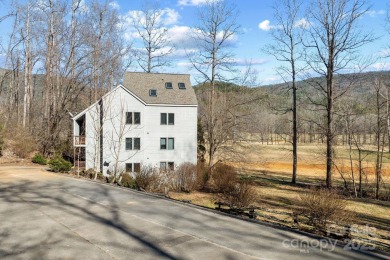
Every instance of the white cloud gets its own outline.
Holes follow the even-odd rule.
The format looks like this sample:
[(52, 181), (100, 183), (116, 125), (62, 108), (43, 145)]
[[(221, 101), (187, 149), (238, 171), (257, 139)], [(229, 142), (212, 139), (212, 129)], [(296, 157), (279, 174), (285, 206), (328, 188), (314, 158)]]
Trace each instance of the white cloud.
[(295, 22), (294, 26), (300, 28), (306, 29), (310, 27), (312, 24), (311, 22), (304, 18), (301, 19)]
[(120, 5), (117, 3), (119, 2), (113, 1), (109, 3), (109, 6), (114, 9), (117, 10), (119, 10), (120, 9)]
[(269, 20), (265, 20), (258, 24), (259, 29), (263, 30), (264, 31), (268, 31), (274, 27), (270, 25), (270, 21)]
[(384, 48), (386, 49), (381, 49), (378, 53), (380, 57), (385, 58), (390, 57), (390, 48)]
[(166, 8), (162, 10), (162, 15), (161, 15), (163, 20), (163, 24), (166, 25), (176, 24), (178, 21), (180, 17), (179, 13), (176, 10), (168, 8)]
[(174, 46), (178, 49), (192, 49), (197, 47), (197, 44), (195, 39), (193, 39), (192, 35), (194, 35), (195, 31), (195, 29), (187, 26), (174, 26), (169, 29), (168, 30), (168, 38)]
[(268, 60), (261, 58), (252, 59), (248, 60), (248, 59), (237, 58), (234, 60), (234, 64), (237, 66), (247, 66), (251, 65), (254, 66), (258, 65), (262, 65), (268, 62)]
[(379, 63), (375, 63), (370, 66), (369, 65), (369, 69), (382, 71), (383, 70), (390, 70), (390, 63), (386, 62), (377, 62)]
[[(169, 25), (176, 24), (178, 21), (180, 17), (179, 13), (175, 10), (170, 8), (167, 8), (159, 10), (160, 14), (157, 18), (157, 22), (164, 26)], [(141, 23), (145, 23), (145, 16), (144, 12), (137, 10), (131, 10), (126, 13), (126, 14), (122, 16), (122, 20), (130, 26), (132, 26), (134, 20)]]
[(371, 17), (376, 17), (381, 15), (385, 15), (386, 13), (386, 11), (384, 10), (369, 10), (371, 11), (367, 11), (367, 14)]
[[(206, 4), (208, 0), (179, 0), (178, 3), (179, 6), (198, 6)], [(211, 2), (216, 2), (221, 1), (223, 0), (211, 0)]]
[[(260, 22), (258, 26), (260, 30), (267, 31), (274, 29), (281, 28), (281, 26), (273, 25), (270, 24), (272, 23), (268, 20), (263, 20), (265, 21)], [(295, 22), (294, 27), (305, 28), (311, 27), (312, 23), (304, 18), (301, 19)]]

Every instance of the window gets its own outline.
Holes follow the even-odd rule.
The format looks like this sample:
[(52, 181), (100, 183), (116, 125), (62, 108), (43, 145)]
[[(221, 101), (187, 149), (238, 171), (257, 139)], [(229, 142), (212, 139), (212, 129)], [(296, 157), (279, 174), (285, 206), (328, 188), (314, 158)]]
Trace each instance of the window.
[(180, 89), (186, 89), (185, 84), (186, 83), (178, 83), (179, 90)]
[(173, 88), (172, 83), (173, 82), (166, 82), (165, 84), (165, 88), (168, 89), (172, 89)]
[(128, 150), (132, 150), (132, 138), (126, 138), (125, 143), (125, 149)]
[(166, 138), (160, 138), (160, 149), (167, 149), (167, 142)]
[(166, 166), (167, 166), (166, 162), (160, 162), (160, 171), (166, 171)]
[(149, 91), (149, 95), (155, 97), (157, 96), (157, 90), (155, 89), (150, 89)]
[(134, 150), (140, 150), (140, 138), (134, 138)]
[(174, 138), (160, 138), (160, 149), (164, 150), (168, 149), (169, 150), (173, 150), (174, 148)]
[(161, 125), (166, 125), (167, 123), (167, 114), (165, 113), (161, 113), (160, 121)]
[(162, 172), (168, 171), (166, 170), (173, 171), (174, 169), (174, 162), (160, 162), (160, 171), (164, 171)]
[(136, 173), (140, 173), (141, 169), (141, 164), (139, 163), (134, 163), (134, 172)]
[(126, 124), (140, 124), (141, 122), (141, 117), (140, 112), (126, 112)]
[(127, 163), (125, 164), (126, 170), (127, 174), (128, 173), (132, 172), (132, 163)]
[(170, 125), (174, 125), (174, 113), (169, 113), (168, 116), (168, 124)]
[(168, 169), (172, 171), (174, 170), (174, 162), (168, 162)]
[(173, 150), (174, 148), (174, 138), (168, 138), (168, 150)]
[(161, 113), (160, 120), (161, 125), (174, 125), (174, 113)]
[(140, 150), (140, 138), (126, 138), (125, 147), (126, 150)]
[(126, 172), (129, 173), (134, 172), (138, 173), (140, 172), (141, 164), (139, 163), (126, 163), (125, 166)]
[(134, 112), (134, 124), (140, 124), (141, 123), (141, 119), (140, 112)]
[(126, 124), (132, 124), (132, 112), (126, 112)]

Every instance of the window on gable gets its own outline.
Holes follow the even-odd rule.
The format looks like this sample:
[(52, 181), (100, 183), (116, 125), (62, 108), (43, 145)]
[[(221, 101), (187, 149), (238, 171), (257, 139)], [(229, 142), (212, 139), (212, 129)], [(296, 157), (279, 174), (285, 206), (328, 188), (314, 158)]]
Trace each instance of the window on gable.
[(126, 163), (125, 165), (125, 169), (126, 173), (130, 173), (133, 172), (138, 173), (140, 172), (141, 164), (139, 163)]
[(133, 123), (132, 118), (132, 114), (134, 113), (130, 112), (126, 112), (126, 124), (132, 124)]
[(132, 138), (126, 138), (125, 141), (125, 149), (128, 150), (132, 150)]
[(140, 112), (134, 112), (134, 124), (141, 124), (141, 119)]
[(140, 138), (134, 138), (134, 148), (132, 149), (136, 150), (140, 150)]
[(186, 83), (178, 83), (178, 88), (181, 89), (186, 89), (185, 84)]
[(141, 122), (141, 117), (140, 112), (126, 112), (126, 124), (140, 124)]
[(125, 166), (125, 171), (128, 173), (132, 172), (132, 163), (126, 163)]
[(173, 87), (172, 82), (166, 82), (165, 84), (165, 88), (168, 89), (173, 89)]
[(167, 123), (167, 114), (165, 113), (161, 113), (160, 116), (160, 124), (162, 125), (166, 125)]
[(140, 138), (126, 138), (125, 141), (125, 150), (140, 150)]
[(163, 150), (167, 149), (167, 138), (160, 138), (160, 149), (165, 149)]
[(157, 97), (157, 90), (155, 89), (150, 89), (149, 91), (149, 95), (153, 97)]
[(140, 173), (141, 169), (141, 164), (139, 163), (134, 163), (134, 172), (136, 173)]

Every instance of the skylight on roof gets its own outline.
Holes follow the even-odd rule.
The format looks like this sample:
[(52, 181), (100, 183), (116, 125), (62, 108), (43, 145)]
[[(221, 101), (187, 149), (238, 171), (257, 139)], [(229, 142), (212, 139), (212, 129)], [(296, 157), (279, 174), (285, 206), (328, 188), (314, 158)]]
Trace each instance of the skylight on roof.
[(173, 89), (172, 82), (166, 82), (165, 84), (165, 88), (168, 89)]
[(178, 88), (181, 89), (186, 89), (185, 84), (186, 83), (178, 83)]
[(157, 97), (157, 90), (155, 89), (150, 89), (149, 91), (149, 95), (153, 97)]

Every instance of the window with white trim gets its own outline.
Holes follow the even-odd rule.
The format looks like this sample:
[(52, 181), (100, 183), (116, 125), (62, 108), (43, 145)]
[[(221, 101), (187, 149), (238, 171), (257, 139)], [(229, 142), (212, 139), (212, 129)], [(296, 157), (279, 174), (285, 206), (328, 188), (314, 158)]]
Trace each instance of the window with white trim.
[(171, 171), (173, 171), (175, 166), (174, 162), (160, 162), (160, 171), (164, 172), (168, 170)]
[(163, 125), (174, 125), (175, 119), (175, 114), (173, 113), (161, 113), (160, 116), (160, 124)]
[(132, 172), (139, 173), (141, 169), (141, 164), (139, 163), (126, 163), (125, 165), (125, 169), (126, 173), (130, 173)]
[(140, 138), (126, 138), (125, 141), (125, 150), (140, 150), (140, 146), (141, 146), (140, 142)]
[(137, 125), (141, 124), (141, 113), (139, 112), (126, 112), (126, 124), (133, 124)]
[(175, 145), (174, 144), (174, 138), (167, 138), (163, 137), (165, 138), (160, 138), (160, 149), (163, 150), (174, 150)]

